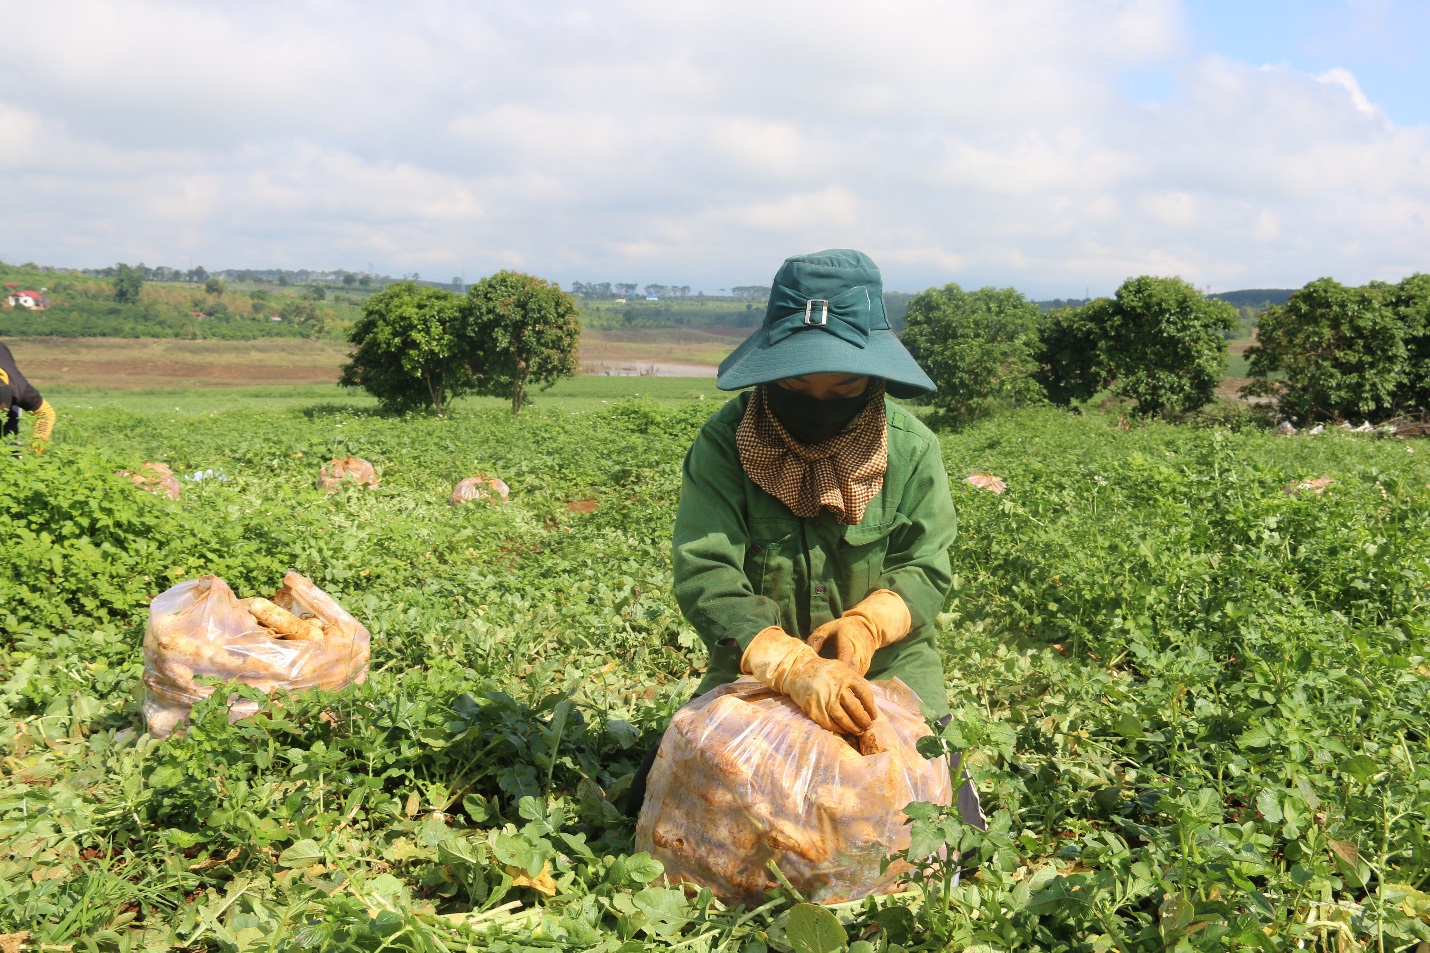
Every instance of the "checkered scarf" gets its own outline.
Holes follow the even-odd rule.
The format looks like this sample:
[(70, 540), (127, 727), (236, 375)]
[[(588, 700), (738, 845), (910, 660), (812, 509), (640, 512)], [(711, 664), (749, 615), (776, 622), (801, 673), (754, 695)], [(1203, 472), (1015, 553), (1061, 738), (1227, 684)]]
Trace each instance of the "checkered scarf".
[(807, 445), (796, 441), (768, 408), (767, 390), (772, 384), (759, 385), (751, 397), (736, 433), (736, 444), (743, 469), (755, 483), (785, 504), (800, 518), (814, 517), (822, 508), (828, 508), (842, 525), (855, 525), (861, 520), (865, 509), (882, 488), (888, 460), (888, 442), (883, 381), (870, 380), (868, 403), (849, 427), (827, 440)]

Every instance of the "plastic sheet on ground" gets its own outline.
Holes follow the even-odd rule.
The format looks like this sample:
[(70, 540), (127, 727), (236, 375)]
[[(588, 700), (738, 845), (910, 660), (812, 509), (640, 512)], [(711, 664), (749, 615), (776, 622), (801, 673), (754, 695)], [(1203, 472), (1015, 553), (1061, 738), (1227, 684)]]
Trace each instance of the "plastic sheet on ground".
[(508, 485), (499, 478), (486, 476), (483, 472), (471, 477), (465, 478), (455, 485), (449, 500), (451, 505), (480, 500), (499, 503), (508, 503), (510, 491)]
[(181, 485), (171, 469), (164, 464), (149, 462), (144, 462), (135, 472), (120, 470), (116, 475), (128, 478), (136, 486), (148, 492), (160, 495), (176, 500), (180, 498)]
[(321, 467), (316, 483), (317, 489), (330, 493), (336, 492), (346, 484), (366, 488), (375, 489), (381, 484), (372, 463), (352, 455), (333, 459)]
[[(366, 679), (370, 649), (370, 632), (327, 594), (302, 575), (290, 572), (269, 601), (300, 621), (315, 619), (322, 636), (310, 642), (284, 636), (263, 625), (222, 579), (211, 574), (180, 583), (156, 597), (151, 604), (144, 642), (144, 713), (150, 732), (163, 738), (188, 716), (191, 706), (213, 693), (214, 688), (195, 681), (199, 676), (212, 676), (253, 686), (266, 693), (317, 687), (332, 691)], [(252, 701), (230, 697), (230, 721), (255, 713), (257, 705)]]
[[(857, 741), (825, 730), (809, 719), (792, 701), (752, 679), (744, 678), (704, 694), (676, 713), (661, 742), (648, 782), (636, 833), (636, 846), (661, 861), (669, 879), (709, 888), (722, 900), (756, 906), (778, 883), (766, 866), (772, 859), (794, 887), (814, 903), (838, 903), (896, 890), (909, 865), (898, 860), (881, 872), (881, 860), (908, 848), (910, 831), (902, 808), (915, 800), (950, 805), (954, 794), (947, 758), (927, 760), (915, 750), (917, 740), (928, 733), (916, 695), (896, 678), (871, 682), (880, 715), (870, 733)], [(867, 755), (854, 746), (862, 740)]]
[(1007, 485), (1003, 479), (994, 475), (982, 472), (974, 472), (965, 478), (965, 482), (975, 487), (988, 490), (996, 495), (1000, 495), (1006, 491)]

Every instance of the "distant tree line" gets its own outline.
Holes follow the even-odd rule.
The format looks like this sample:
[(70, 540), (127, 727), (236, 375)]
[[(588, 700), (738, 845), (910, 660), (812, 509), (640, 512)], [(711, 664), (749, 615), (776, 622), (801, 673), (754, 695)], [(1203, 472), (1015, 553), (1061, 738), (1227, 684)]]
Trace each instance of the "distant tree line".
[[(170, 338), (248, 340), (273, 337), (312, 338), (343, 334), (356, 315), (355, 303), (341, 294), (330, 297), (322, 285), (312, 285), (279, 294), (263, 289), (235, 292), (218, 274), (206, 272), (202, 284), (151, 281), (149, 276), (166, 274), (164, 269), (122, 263), (91, 271), (55, 270), (45, 273), (51, 307), (43, 311), (0, 309), (0, 335), (75, 337)], [(33, 273), (23, 269), (13, 277), (28, 280)], [(0, 272), (11, 273), (3, 265)]]
[[(1224, 373), (1227, 338), (1243, 324), (1250, 304), (1209, 296), (1179, 278), (1140, 276), (1126, 280), (1113, 296), (1045, 311), (1013, 289), (984, 288), (969, 292), (954, 283), (917, 294), (909, 302), (902, 340), (940, 387), (930, 399), (939, 422), (956, 427), (992, 414), (1001, 408), (1045, 402), (1066, 406), (1102, 394), (1131, 402), (1132, 413), (1176, 417), (1209, 404)], [(1303, 421), (1360, 418), (1380, 420), (1399, 415), (1430, 413), (1430, 275), (1416, 274), (1396, 284), (1374, 282), (1362, 287), (1346, 287), (1327, 277), (1310, 283), (1260, 312), (1257, 343), (1247, 350), (1249, 383), (1243, 394), (1274, 397), (1279, 413)]]

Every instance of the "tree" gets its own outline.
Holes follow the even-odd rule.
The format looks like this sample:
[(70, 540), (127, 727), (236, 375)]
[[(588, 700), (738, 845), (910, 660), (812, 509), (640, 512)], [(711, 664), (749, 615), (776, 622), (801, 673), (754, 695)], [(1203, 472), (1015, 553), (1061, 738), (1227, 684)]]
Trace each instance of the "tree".
[(1260, 319), (1257, 344), (1247, 350), (1249, 376), (1254, 380), (1243, 389), (1248, 394), (1276, 397), (1280, 412), (1302, 421), (1390, 416), (1408, 383), (1406, 328), (1396, 306), (1413, 312), (1418, 281), (1407, 286), (1402, 299), (1391, 293), (1399, 289), (1380, 282), (1361, 287), (1347, 287), (1330, 278), (1320, 278), (1292, 294), (1284, 306), (1269, 308)]
[(958, 427), (991, 414), (998, 408), (1041, 401), (1043, 392), (1033, 377), (1039, 368), (1034, 358), (1038, 345), (1037, 330), (1039, 310), (1014, 289), (986, 287), (969, 293), (952, 283), (917, 294), (909, 301), (901, 341), (939, 387), (930, 400), (944, 422)]
[(474, 343), (472, 368), (479, 392), (495, 396), (510, 396), (513, 415), (519, 412), (531, 383), (549, 387), (561, 378), (573, 376), (578, 369), (577, 350), (580, 328), (575, 300), (556, 284), (530, 275), (503, 270), (472, 285), (463, 303), (465, 339)]
[(1090, 399), (1107, 384), (1107, 376), (1098, 354), (1091, 315), (1085, 308), (1059, 307), (1042, 315), (1039, 330), (1040, 348), (1035, 358), (1040, 367), (1035, 377), (1051, 402), (1066, 407), (1073, 402)]
[(371, 277), (365, 274), (358, 278), (358, 283), (360, 287), (365, 288), (369, 287), (371, 283)]
[(1101, 298), (1045, 322), (1043, 347), (1039, 358), (1050, 399), (1060, 402), (1089, 396), (1106, 385), (1115, 396), (1136, 401), (1136, 413), (1146, 416), (1194, 410), (1211, 401), (1225, 366), (1225, 334), (1235, 327), (1237, 310), (1226, 302), (1209, 298), (1189, 283), (1174, 277), (1139, 276), (1123, 282), (1112, 299)]
[(1417, 273), (1402, 280), (1389, 295), (1388, 303), (1399, 319), (1404, 332), (1406, 359), (1403, 383), (1396, 396), (1396, 407), (1401, 412), (1430, 413), (1430, 274)]
[(348, 338), (356, 348), (350, 361), (342, 367), (341, 386), (362, 388), (377, 398), (386, 410), (403, 411), (429, 406), (439, 415), (445, 413), (453, 399), (476, 388), (476, 381), (468, 367), (471, 362), (470, 339), (461, 335), (463, 299), (449, 291), (408, 282), (393, 283), (364, 302), (362, 316), (354, 323)]
[(144, 276), (145, 270), (142, 263), (136, 267), (123, 263), (119, 263), (114, 267), (113, 281), (115, 301), (122, 304), (137, 303), (140, 297), (140, 293), (145, 280)]
[(205, 290), (207, 293), (221, 296), (225, 290), (225, 285), (223, 281), (216, 276), (210, 276), (205, 283)]
[(343, 276), (342, 281), (345, 286), (350, 287), (354, 285), (357, 281), (356, 276), (351, 273), (345, 273)]

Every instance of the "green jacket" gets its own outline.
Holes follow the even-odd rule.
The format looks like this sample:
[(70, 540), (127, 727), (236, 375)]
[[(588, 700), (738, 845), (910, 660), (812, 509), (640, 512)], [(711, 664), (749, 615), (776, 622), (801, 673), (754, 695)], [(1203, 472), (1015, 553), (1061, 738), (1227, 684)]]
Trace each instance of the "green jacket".
[(774, 624), (803, 639), (818, 626), (837, 617), (878, 588), (896, 591), (908, 605), (913, 625), (907, 638), (874, 654), (868, 678), (899, 677), (919, 694), (928, 712), (938, 716), (948, 711), (934, 622), (952, 584), (948, 550), (955, 536), (955, 513), (939, 446), (931, 431), (900, 406), (886, 399), (890, 455), (883, 487), (857, 525), (843, 526), (828, 511), (804, 520), (749, 479), (740, 463), (734, 437), (751, 393), (743, 393), (707, 420), (686, 458), (674, 536), (674, 593), (683, 613), (710, 650), (710, 667), (696, 694), (738, 678), (742, 653), (758, 632)]

